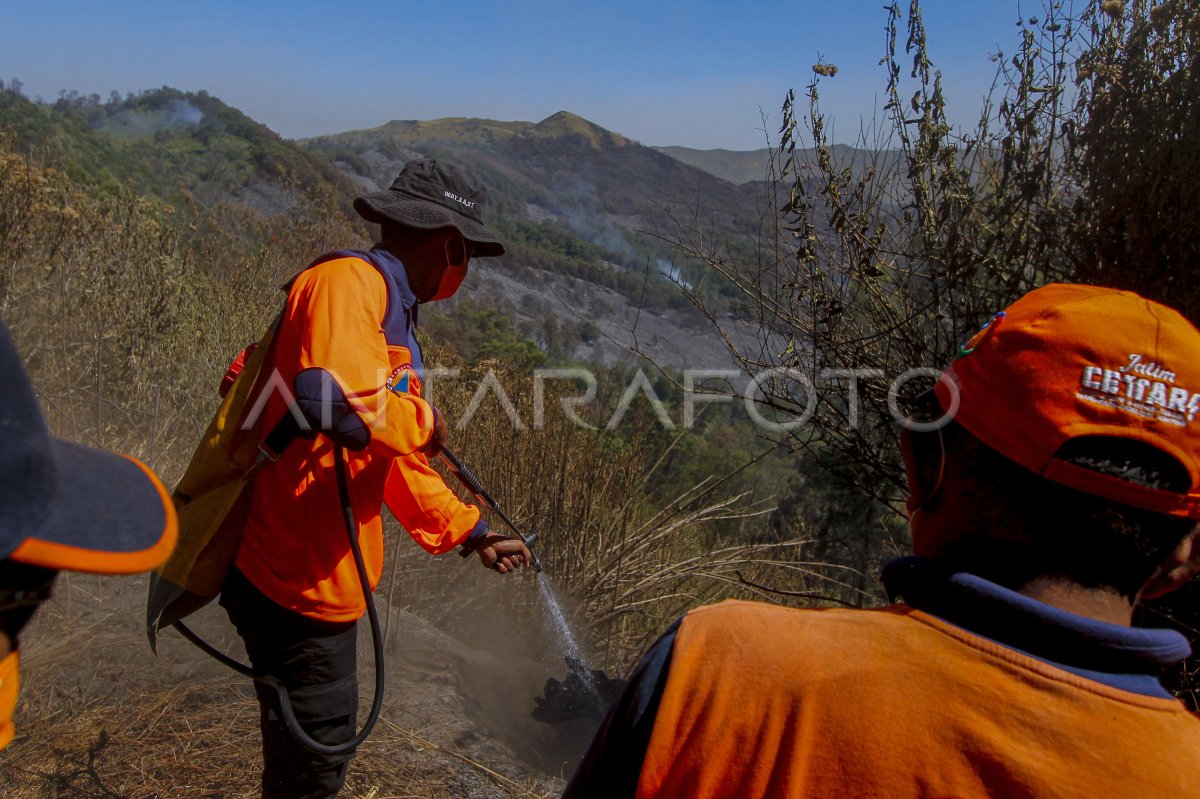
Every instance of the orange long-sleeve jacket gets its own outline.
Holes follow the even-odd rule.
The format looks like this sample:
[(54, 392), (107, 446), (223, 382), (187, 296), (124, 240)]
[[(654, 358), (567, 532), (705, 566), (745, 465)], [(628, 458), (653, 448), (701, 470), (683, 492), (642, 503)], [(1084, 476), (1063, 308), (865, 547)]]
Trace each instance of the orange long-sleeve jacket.
[[(431, 439), (435, 418), (433, 408), (420, 396), (422, 366), (419, 347), (412, 335), (414, 302), (401, 262), (381, 248), (367, 253), (338, 252), (320, 259), (293, 279), (268, 364), (270, 373), (260, 405), (268, 429), (287, 412), (291, 383), (298, 372), (314, 366), (330, 371), (372, 433), (366, 449), (346, 454), (350, 496), (360, 544), (372, 589), (378, 584), (383, 562), (381, 506), (384, 502), (419, 545), (432, 553), (443, 553), (487, 529), (476, 506), (463, 504), (418, 450)], [(365, 604), (345, 529), (336, 479), (333, 444), (325, 436), (292, 441), (278, 459), (256, 473), (250, 492), (248, 518), (235, 564), (260, 591), (278, 604), (304, 615), (330, 621), (353, 621), (365, 612)]]

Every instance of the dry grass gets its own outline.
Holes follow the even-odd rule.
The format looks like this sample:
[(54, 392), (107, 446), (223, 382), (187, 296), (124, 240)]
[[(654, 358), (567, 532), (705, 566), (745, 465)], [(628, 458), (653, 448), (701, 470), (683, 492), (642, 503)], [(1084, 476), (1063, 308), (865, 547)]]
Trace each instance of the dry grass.
[[(0, 759), (0, 770), (6, 785), (5, 796), (20, 799), (75, 796), (101, 799), (234, 798), (258, 796), (257, 771), (260, 764), (257, 705), (249, 699), (231, 705), (229, 698), (236, 687), (232, 679), (220, 679), (145, 693), (115, 705), (75, 709), (23, 722), (21, 741)], [(492, 784), (496, 797), (540, 799), (551, 794), (515, 779), (450, 747), (399, 726), (385, 717), (355, 758), (344, 794), (349, 799), (416, 797), (431, 799), (462, 797), (464, 785)]]
[(136, 696), (118, 705), (70, 708), (22, 723), (22, 742), (10, 753), (12, 775), (23, 778), (10, 795), (21, 797), (76, 795), (103, 797), (181, 797), (254, 796), (254, 764), (257, 759), (257, 711), (247, 703), (230, 712), (226, 692), (230, 689), (229, 680), (186, 685)]
[[(808, 541), (799, 536), (770, 543), (754, 543), (746, 532), (764, 527), (777, 499), (771, 496), (730, 495), (719, 473), (694, 484), (655, 491), (649, 487), (680, 435), (659, 430), (652, 416), (633, 411), (616, 430), (592, 430), (572, 424), (558, 409), (557, 387), (548, 384), (543, 430), (516, 429), (494, 397), (481, 404), (466, 430), (453, 432), (451, 447), (472, 466), (493, 495), (526, 530), (539, 534), (538, 553), (557, 590), (574, 599), (567, 615), (591, 646), (598, 666), (623, 673), (652, 639), (687, 609), (726, 598), (780, 597), (773, 589), (820, 600), (841, 590), (829, 569), (803, 560)], [(438, 404), (451, 420), (459, 419), (485, 373), (492, 372), (528, 426), (532, 417), (531, 376), (493, 362), (472, 366), (458, 364), (464, 373), (450, 384), (436, 387)], [(418, 556), (398, 560), (397, 591), (406, 596), (421, 596), (428, 579)], [(445, 366), (453, 354), (431, 351)], [(529, 607), (514, 606), (510, 612), (528, 614)], [(608, 418), (605, 409), (592, 408), (598, 418)], [(417, 602), (424, 614), (437, 610)]]

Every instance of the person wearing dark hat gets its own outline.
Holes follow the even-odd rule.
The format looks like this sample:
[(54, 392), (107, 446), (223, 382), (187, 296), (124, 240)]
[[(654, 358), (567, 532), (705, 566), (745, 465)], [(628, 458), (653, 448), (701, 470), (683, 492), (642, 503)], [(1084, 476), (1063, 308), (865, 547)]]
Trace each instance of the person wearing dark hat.
[(1180, 587), (1200, 570), (1200, 332), (1176, 312), (1130, 292), (1058, 283), (1031, 292), (992, 319), (922, 398), (900, 434), (910, 489), (910, 527), (915, 556), (886, 565), (882, 581), (897, 604), (873, 610), (793, 609), (749, 602), (727, 602), (688, 613), (641, 659), (564, 794), (564, 799), (826, 797), (1200, 797), (1200, 721), (1159, 683), (1161, 671), (1189, 655), (1188, 641), (1175, 630), (1130, 627), (1136, 603)]
[[(389, 189), (357, 198), (353, 206), (366, 220), (380, 224), (381, 240), (371, 251), (341, 251), (322, 256), (290, 281), (285, 308), (263, 367), (290, 387), (298, 374), (320, 370), (331, 376), (352, 406), (370, 440), (347, 455), (349, 495), (370, 587), (375, 588), (382, 570), (383, 548), (381, 506), (384, 502), (418, 544), (431, 553), (477, 552), (483, 565), (503, 574), (529, 562), (530, 554), (523, 542), (491, 532), (476, 506), (463, 503), (428, 462), (446, 442), (446, 426), (439, 413), (422, 398), (423, 361), (414, 333), (420, 304), (453, 297), (467, 275), (470, 258), (503, 255), (505, 246), (485, 227), (486, 187), (469, 171), (433, 158), (409, 161)], [(356, 624), (367, 604), (345, 531), (333, 446), (325, 435), (290, 443), (275, 462), (257, 472), (249, 489), (249, 507), (241, 544), (220, 600), (244, 641), (254, 669), (283, 681), (302, 729), (322, 744), (341, 744), (354, 737), (357, 709)], [(263, 796), (291, 799), (335, 796), (343, 785), (352, 755), (316, 755), (294, 740), (282, 723), (274, 692), (257, 683), (263, 739)], [(291, 411), (287, 396), (271, 393), (264, 408), (269, 426)]]
[(112, 454), (51, 437), (46, 427), (30, 384), (7, 329), (0, 323), (0, 468), (0, 750), (15, 739), (14, 715), (19, 687), (19, 635), (39, 605), (49, 597), (57, 572), (65, 570), (104, 574), (130, 574), (154, 569), (167, 559), (176, 544), (177, 522), (174, 507), (162, 484), (145, 465), (131, 457)]

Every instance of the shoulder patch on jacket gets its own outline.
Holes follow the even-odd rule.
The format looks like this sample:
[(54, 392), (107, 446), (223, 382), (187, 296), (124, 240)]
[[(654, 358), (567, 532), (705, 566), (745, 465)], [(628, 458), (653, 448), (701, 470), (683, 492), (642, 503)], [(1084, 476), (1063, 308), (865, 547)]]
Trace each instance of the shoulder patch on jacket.
[(407, 394), (411, 393), (414, 387), (413, 382), (417, 380), (414, 368), (411, 363), (405, 363), (393, 369), (386, 383), (387, 389), (397, 394)]

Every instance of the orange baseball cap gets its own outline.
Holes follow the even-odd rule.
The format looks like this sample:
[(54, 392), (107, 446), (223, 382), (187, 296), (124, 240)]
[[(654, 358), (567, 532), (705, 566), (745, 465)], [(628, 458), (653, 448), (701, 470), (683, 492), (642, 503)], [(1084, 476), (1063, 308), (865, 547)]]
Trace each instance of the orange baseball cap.
[[(996, 316), (964, 346), (935, 388), (942, 409), (959, 403), (953, 420), (995, 451), (1052, 481), (1132, 506), (1173, 516), (1200, 517), (1200, 332), (1178, 312), (1128, 291), (1084, 285), (1051, 284), (1028, 293)], [(1064, 443), (1089, 435), (1141, 441), (1169, 455), (1186, 470), (1190, 483), (1185, 493), (1157, 488), (1058, 458)]]

